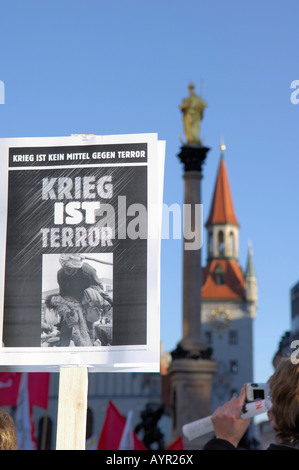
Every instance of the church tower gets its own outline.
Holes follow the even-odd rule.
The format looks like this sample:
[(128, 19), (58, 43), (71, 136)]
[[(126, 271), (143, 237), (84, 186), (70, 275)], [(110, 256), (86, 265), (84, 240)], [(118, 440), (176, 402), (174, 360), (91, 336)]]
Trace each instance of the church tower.
[(252, 250), (249, 248), (247, 267), (244, 273), (238, 262), (239, 246), (239, 232), (240, 226), (235, 213), (224, 156), (225, 147), (221, 145), (221, 155), (212, 202), (206, 226), (208, 236), (207, 257), (207, 263), (203, 270), (202, 293), (202, 340), (212, 348), (213, 352), (212, 358), (217, 362), (217, 370), (214, 375), (212, 389), (212, 411), (217, 407), (239, 393), (243, 384), (253, 380), (253, 321), (255, 317), (257, 302), (257, 282), (253, 266)]

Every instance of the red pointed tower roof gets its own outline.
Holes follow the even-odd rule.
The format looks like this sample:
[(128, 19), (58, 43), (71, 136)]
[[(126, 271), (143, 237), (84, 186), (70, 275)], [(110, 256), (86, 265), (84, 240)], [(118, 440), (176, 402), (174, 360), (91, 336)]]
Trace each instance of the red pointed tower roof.
[(214, 194), (211, 207), (209, 216), (207, 221), (206, 226), (217, 224), (225, 224), (229, 223), (239, 226), (239, 224), (236, 218), (230, 188), (227, 171), (225, 163), (223, 156), (222, 155), (220, 162), (215, 188)]
[[(242, 270), (238, 264), (237, 260), (226, 256), (218, 256), (209, 259), (203, 271), (202, 292), (202, 299), (242, 299), (244, 295), (244, 278)], [(209, 216), (205, 226), (209, 227), (216, 224), (233, 224), (240, 228), (235, 214), (225, 162), (222, 154), (219, 166), (214, 193)], [(222, 274), (222, 279), (220, 283), (218, 274), (220, 270)]]

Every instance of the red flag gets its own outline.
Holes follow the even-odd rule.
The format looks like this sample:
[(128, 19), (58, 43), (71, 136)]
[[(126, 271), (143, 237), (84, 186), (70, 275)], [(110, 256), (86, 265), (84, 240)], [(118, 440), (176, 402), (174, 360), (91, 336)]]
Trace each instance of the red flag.
[(50, 373), (33, 373), (28, 373), (28, 390), (29, 400), (30, 406), (36, 406), (44, 409), (48, 409), (49, 388), (50, 380)]
[[(37, 406), (47, 410), (48, 407), (49, 388), (50, 378), (50, 373), (28, 373), (28, 393), (30, 406)], [(23, 373), (0, 373), (0, 406), (17, 406), (21, 380)]]
[(180, 436), (165, 449), (167, 450), (184, 450), (183, 444), (183, 440), (181, 436)]
[[(125, 427), (126, 423), (126, 418), (120, 414), (118, 410), (113, 403), (109, 401), (105, 418), (97, 446), (97, 450), (118, 450)], [(135, 432), (133, 432), (134, 450), (146, 450), (146, 448), (143, 444), (138, 438)]]
[(37, 450), (37, 443), (33, 411), (33, 406), (37, 406), (42, 408), (47, 409), (48, 405), (50, 373), (20, 373), (21, 380), (19, 384), (18, 393), (16, 417), (16, 427), (18, 443), (18, 450)]
[(20, 385), (22, 373), (0, 373), (0, 406), (17, 406)]

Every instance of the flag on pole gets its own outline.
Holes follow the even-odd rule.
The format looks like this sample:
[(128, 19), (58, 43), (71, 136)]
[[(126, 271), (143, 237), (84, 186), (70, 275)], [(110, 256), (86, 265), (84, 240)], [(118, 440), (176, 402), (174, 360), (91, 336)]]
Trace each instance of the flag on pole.
[[(121, 444), (125, 445), (124, 443), (130, 441), (127, 430), (128, 432), (131, 425), (129, 420), (126, 430), (126, 418), (120, 414), (120, 413), (113, 403), (109, 401), (103, 426), (100, 435), (97, 447), (97, 450), (119, 450)], [(135, 432), (132, 429), (133, 445), (133, 450), (146, 450), (146, 448), (143, 444), (138, 438)]]
[(35, 433), (35, 429), (32, 410), (32, 407), (29, 402), (28, 387), (28, 374), (23, 372), (21, 379), (16, 414), (16, 432), (17, 436), (18, 450), (37, 450), (37, 442)]
[(124, 429), (122, 434), (121, 439), (119, 446), (119, 450), (134, 450), (134, 441), (132, 423), (133, 412), (134, 411), (130, 410), (127, 417)]
[[(27, 373), (28, 383), (29, 402), (31, 406), (37, 406), (47, 410), (48, 406), (49, 389), (50, 379), (50, 373)], [(0, 406), (17, 406), (20, 389), (20, 386), (23, 373), (0, 373)]]
[(22, 373), (14, 373), (8, 372), (10, 373), (0, 373), (0, 406), (17, 406), (19, 391), (20, 384), (22, 375)]
[(49, 390), (50, 378), (50, 373), (39, 373), (41, 372), (33, 373), (28, 373), (28, 386), (29, 402), (31, 406), (35, 406), (39, 407), (43, 409), (47, 409), (48, 407)]
[(15, 420), (18, 443), (18, 450), (32, 450), (37, 449), (37, 441), (36, 436), (33, 410), (33, 406), (37, 406), (47, 410), (48, 406), (49, 391), (50, 377), (50, 373), (0, 373), (0, 406), (16, 406), (16, 411)]

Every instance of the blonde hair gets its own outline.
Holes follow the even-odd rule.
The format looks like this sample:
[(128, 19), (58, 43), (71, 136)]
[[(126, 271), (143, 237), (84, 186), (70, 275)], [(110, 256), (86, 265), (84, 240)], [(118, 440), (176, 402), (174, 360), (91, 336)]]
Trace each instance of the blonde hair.
[(10, 415), (6, 412), (4, 410), (0, 410), (0, 450), (17, 450), (17, 439), (14, 421)]
[(271, 410), (274, 420), (275, 429), (279, 438), (284, 441), (288, 441), (292, 443), (299, 438), (299, 365), (291, 362), (290, 358), (284, 358), (278, 365), (274, 375), (269, 379), (272, 399), (272, 406)]

